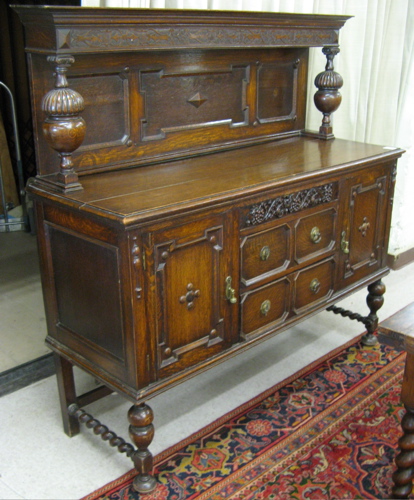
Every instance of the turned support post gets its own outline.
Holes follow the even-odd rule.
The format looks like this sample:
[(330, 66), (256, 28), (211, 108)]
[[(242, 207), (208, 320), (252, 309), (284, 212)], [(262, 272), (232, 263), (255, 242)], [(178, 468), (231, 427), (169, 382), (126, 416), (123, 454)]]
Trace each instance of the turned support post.
[(340, 51), (339, 47), (324, 47), (322, 50), (326, 57), (327, 61), (324, 72), (319, 73), (316, 77), (314, 82), (318, 90), (314, 96), (314, 102), (317, 109), (323, 113), (323, 118), (322, 123), (319, 129), (319, 137), (325, 139), (332, 139), (334, 138), (330, 115), (337, 110), (341, 103), (342, 97), (338, 89), (342, 87), (343, 83), (342, 75), (334, 71), (333, 59)]
[(393, 475), (393, 479), (394, 485), (392, 491), (393, 498), (408, 498), (413, 488), (414, 470), (414, 386), (413, 382), (414, 378), (414, 355), (412, 346), (408, 346), (402, 388), (401, 399), (405, 407), (406, 411), (401, 423), (403, 434), (399, 441), (399, 453), (396, 457), (395, 462), (397, 469)]
[(369, 308), (370, 312), (366, 319), (366, 323), (367, 332), (362, 338), (362, 343), (365, 345), (374, 345), (379, 342), (375, 334), (377, 332), (379, 319), (376, 313), (382, 306), (384, 302), (384, 298), (383, 296), (386, 290), (384, 283), (380, 280), (368, 285), (368, 295), (366, 301)]
[(148, 448), (154, 436), (153, 415), (152, 409), (144, 403), (140, 403), (131, 407), (128, 413), (128, 419), (130, 424), (129, 431), (130, 436), (134, 443), (137, 449), (131, 457), (133, 461), (138, 474), (134, 479), (133, 486), (136, 491), (143, 494), (148, 493), (154, 490), (156, 486), (156, 480), (152, 474), (153, 466), (153, 457)]
[(74, 58), (70, 56), (49, 56), (48, 61), (56, 64), (55, 71), (55, 88), (45, 95), (42, 104), (42, 108), (46, 116), (43, 126), (43, 132), (48, 145), (59, 153), (60, 161), (60, 168), (57, 174), (55, 183), (57, 188), (64, 193), (82, 189), (72, 162), (72, 154), (82, 143), (85, 136), (86, 126), (84, 120), (78, 114), (84, 110), (84, 100), (78, 92), (68, 88), (68, 84), (66, 74), (69, 68), (74, 62)]
[(395, 462), (397, 469), (392, 476), (394, 484), (392, 491), (392, 498), (401, 499), (405, 499), (409, 497), (413, 488), (414, 468), (414, 408), (410, 408), (405, 406), (406, 412), (402, 420), (401, 425), (403, 431), (403, 435), (399, 440), (399, 446), (400, 452), (396, 457)]

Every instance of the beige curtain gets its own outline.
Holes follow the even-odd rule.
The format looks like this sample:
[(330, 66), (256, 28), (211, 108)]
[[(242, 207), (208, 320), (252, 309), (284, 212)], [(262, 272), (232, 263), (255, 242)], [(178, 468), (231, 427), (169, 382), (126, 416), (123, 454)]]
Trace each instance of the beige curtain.
[[(411, 221), (414, 210), (414, 128), (412, 116), (414, 107), (414, 0), (83, 0), (83, 5), (135, 7), (240, 10), (328, 14), (345, 14), (355, 16), (347, 22), (340, 35), (341, 52), (335, 59), (335, 69), (344, 77), (344, 85), (341, 91), (343, 98), (341, 106), (333, 118), (335, 137), (391, 146), (398, 146), (407, 150), (399, 164), (389, 253), (396, 255), (414, 247), (414, 225)], [(325, 67), (325, 59), (319, 49), (312, 49), (310, 58), (307, 124), (307, 129), (318, 130), (322, 117), (313, 104), (314, 85), (312, 80)]]

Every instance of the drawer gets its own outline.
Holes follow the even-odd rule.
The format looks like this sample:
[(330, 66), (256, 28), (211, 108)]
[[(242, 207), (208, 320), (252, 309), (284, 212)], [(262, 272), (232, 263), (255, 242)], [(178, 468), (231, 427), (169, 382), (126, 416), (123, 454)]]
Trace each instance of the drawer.
[(288, 225), (282, 224), (267, 230), (247, 236), (242, 240), (241, 247), (241, 277), (243, 284), (248, 285), (252, 282), (266, 275), (276, 274), (286, 269), (290, 263), (290, 237), (291, 231)]
[(330, 298), (334, 290), (335, 260), (331, 259), (318, 264), (306, 268), (296, 274), (294, 281), (294, 305), (293, 309), (295, 313), (302, 312), (302, 310), (308, 307), (314, 306)]
[(289, 311), (290, 296), (291, 284), (288, 278), (284, 278), (278, 281), (262, 287), (254, 291), (243, 294), (241, 302), (241, 321), (242, 335), (246, 336), (270, 324), (273, 326), (284, 321)]
[(295, 225), (295, 259), (298, 264), (315, 257), (320, 257), (334, 249), (335, 244), (336, 224), (337, 212), (335, 208), (332, 208), (304, 217), (299, 218)]

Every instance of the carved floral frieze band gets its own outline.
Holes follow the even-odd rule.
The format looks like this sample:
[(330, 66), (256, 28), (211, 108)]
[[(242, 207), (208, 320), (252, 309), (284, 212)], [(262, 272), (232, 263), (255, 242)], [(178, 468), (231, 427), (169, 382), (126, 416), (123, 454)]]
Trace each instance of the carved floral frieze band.
[(288, 194), (253, 205), (250, 208), (245, 223), (246, 226), (251, 226), (259, 224), (275, 218), (280, 218), (286, 215), (298, 212), (302, 210), (333, 201), (336, 195), (335, 185), (332, 183)]
[(82, 51), (82, 49), (107, 50), (112, 50), (130, 48), (154, 49), (159, 48), (170, 48), (224, 47), (269, 46), (316, 46), (336, 44), (338, 40), (338, 30), (329, 31), (322, 29), (291, 29), (258, 27), (252, 28), (231, 27), (210, 29), (212, 27), (175, 27), (155, 28), (140, 26), (139, 27), (117, 28), (104, 28), (92, 29), (86, 28), (60, 29), (58, 35), (60, 49), (76, 49)]

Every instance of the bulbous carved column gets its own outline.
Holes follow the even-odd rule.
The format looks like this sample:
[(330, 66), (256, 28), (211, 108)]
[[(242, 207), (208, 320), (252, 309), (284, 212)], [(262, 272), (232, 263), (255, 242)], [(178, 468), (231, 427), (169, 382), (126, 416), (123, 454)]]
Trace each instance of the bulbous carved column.
[(365, 345), (374, 345), (378, 343), (378, 340), (376, 334), (378, 327), (379, 319), (377, 315), (377, 311), (381, 308), (384, 302), (384, 298), (383, 296), (386, 290), (384, 283), (380, 280), (368, 285), (368, 294), (366, 300), (370, 313), (367, 317), (368, 322), (366, 324), (367, 332), (362, 338), (362, 343)]
[(323, 117), (322, 124), (319, 130), (319, 135), (325, 139), (333, 139), (334, 137), (332, 130), (330, 114), (337, 110), (343, 98), (338, 90), (343, 84), (343, 80), (341, 75), (334, 71), (333, 60), (335, 56), (339, 53), (339, 47), (324, 47), (322, 51), (326, 55), (327, 63), (325, 67), (325, 71), (318, 74), (315, 79), (315, 86), (319, 89), (314, 96), (314, 102), (318, 110), (323, 113)]
[(56, 77), (55, 88), (47, 93), (43, 99), (42, 108), (46, 115), (43, 127), (43, 132), (47, 142), (60, 155), (60, 170), (57, 175), (56, 185), (64, 192), (83, 189), (73, 166), (72, 154), (83, 142), (86, 128), (85, 121), (78, 114), (84, 110), (84, 102), (82, 96), (77, 92), (68, 88), (66, 73), (68, 69), (74, 62), (74, 58), (70, 56), (49, 56), (48, 61), (56, 63)]
[(130, 424), (129, 429), (130, 436), (137, 448), (137, 449), (131, 457), (133, 461), (138, 474), (134, 479), (133, 486), (136, 491), (143, 494), (151, 492), (156, 488), (157, 484), (156, 480), (152, 474), (153, 464), (153, 457), (148, 448), (154, 436), (153, 415), (152, 409), (144, 403), (140, 403), (131, 407), (128, 413), (128, 419)]

